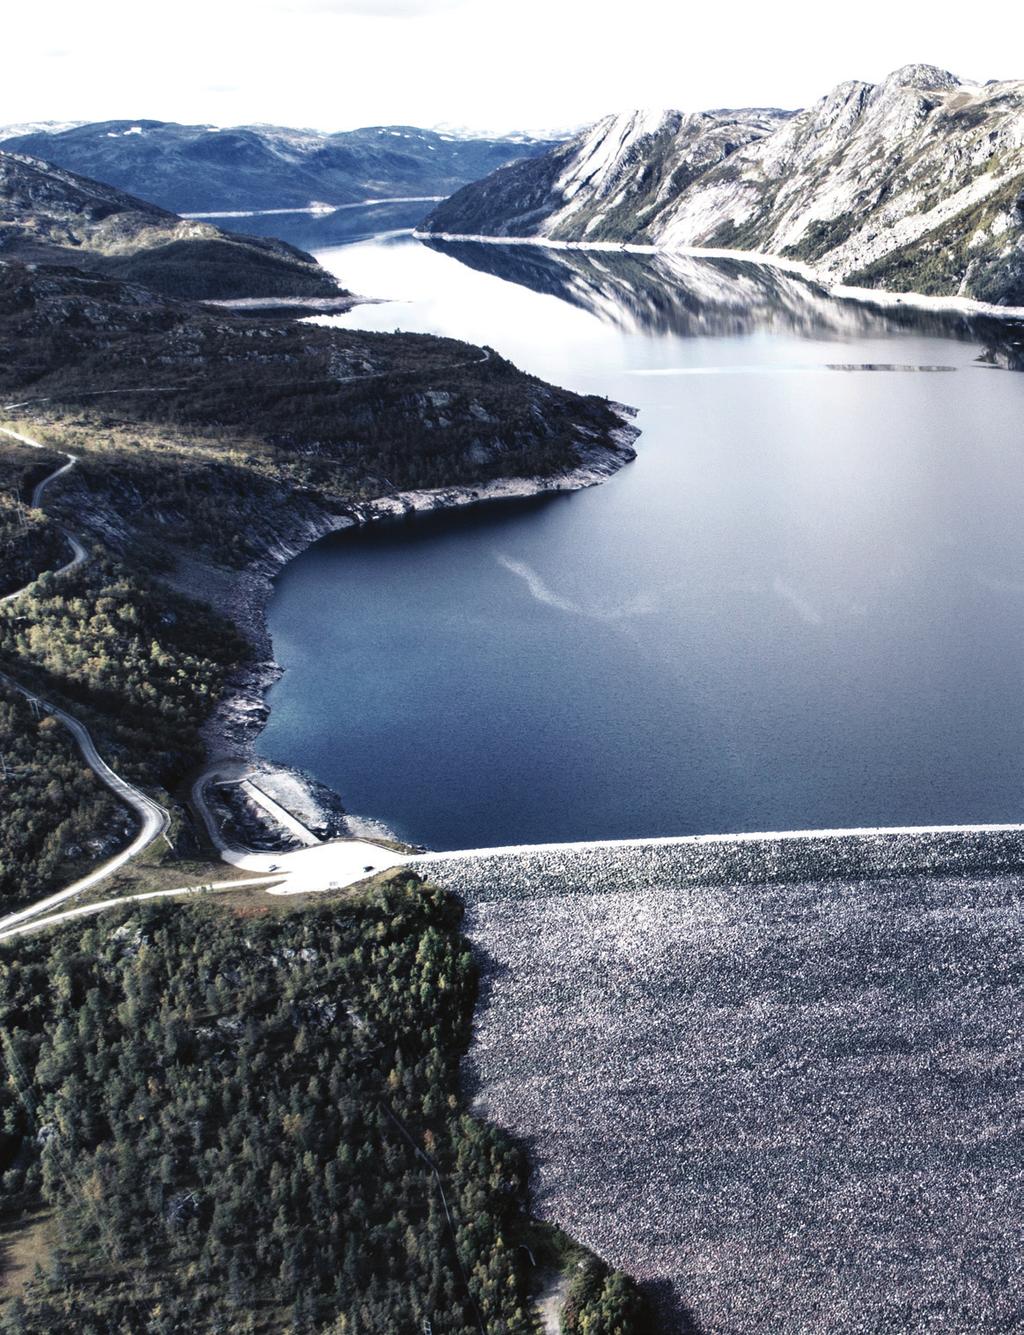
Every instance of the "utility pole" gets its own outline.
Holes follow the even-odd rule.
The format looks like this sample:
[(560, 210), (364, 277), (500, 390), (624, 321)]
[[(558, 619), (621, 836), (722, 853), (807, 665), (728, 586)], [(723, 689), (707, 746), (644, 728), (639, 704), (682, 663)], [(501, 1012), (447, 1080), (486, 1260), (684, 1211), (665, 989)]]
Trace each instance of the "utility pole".
[(27, 508), (17, 492), (13, 492), (6, 495), (10, 511), (10, 522), (15, 532), (19, 535), (23, 535), (29, 527), (29, 516)]

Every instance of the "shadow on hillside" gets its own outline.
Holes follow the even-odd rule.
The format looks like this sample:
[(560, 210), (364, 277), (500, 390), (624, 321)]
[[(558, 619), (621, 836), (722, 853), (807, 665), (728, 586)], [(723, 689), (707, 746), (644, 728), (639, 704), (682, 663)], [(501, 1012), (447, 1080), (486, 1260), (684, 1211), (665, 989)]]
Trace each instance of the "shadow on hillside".
[(665, 1279), (644, 1284), (643, 1288), (648, 1297), (655, 1315), (656, 1330), (667, 1335), (708, 1335), (706, 1328), (699, 1323), (694, 1313), (683, 1301), (670, 1280)]

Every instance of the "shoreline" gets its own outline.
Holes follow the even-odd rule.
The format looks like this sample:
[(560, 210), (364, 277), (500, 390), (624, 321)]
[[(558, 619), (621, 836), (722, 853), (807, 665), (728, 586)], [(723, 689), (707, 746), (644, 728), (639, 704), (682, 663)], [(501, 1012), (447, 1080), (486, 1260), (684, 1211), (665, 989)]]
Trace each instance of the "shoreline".
[[(632, 420), (636, 411), (624, 404), (610, 404), (620, 421), (606, 444), (584, 443), (579, 446), (579, 464), (560, 473), (530, 477), (502, 477), (476, 485), (395, 492), (367, 502), (350, 503), (326, 498), (323, 504), (300, 500), (307, 513), (297, 513), (295, 525), (286, 538), (270, 542), (264, 556), (226, 583), (226, 587), (202, 595), (227, 617), (253, 647), (254, 657), (231, 676), (219, 701), (199, 731), (207, 751), (204, 767), (242, 763), (278, 771), (306, 787), (310, 802), (315, 802), (314, 788), (332, 792), (323, 783), (290, 766), (270, 761), (254, 750), (271, 712), (266, 696), (284, 672), (274, 657), (267, 616), (275, 579), (286, 566), (320, 540), (332, 534), (378, 522), (386, 522), (465, 508), (572, 492), (603, 483), (636, 457), (633, 444), (641, 433)], [(386, 823), (375, 814), (345, 813), (363, 826), (368, 822), (387, 832)], [(340, 806), (344, 796), (334, 793)]]
[[(457, 486), (391, 493), (368, 502), (350, 503), (326, 496), (322, 503), (296, 498), (307, 513), (298, 515), (292, 531), (268, 543), (266, 554), (232, 580), (216, 604), (254, 647), (254, 659), (233, 674), (222, 697), (200, 731), (207, 750), (207, 765), (241, 763), (301, 785), (311, 806), (317, 807), (317, 792), (330, 794), (365, 838), (368, 825), (392, 837), (380, 816), (346, 813), (342, 797), (308, 773), (257, 754), (256, 744), (270, 717), (269, 692), (285, 671), (275, 659), (266, 616), (277, 575), (293, 560), (326, 536), (368, 524), (583, 489), (607, 480), (635, 455), (630, 446), (640, 433), (631, 421), (635, 411), (613, 402), (622, 422), (613, 445), (582, 448), (580, 465), (561, 474), (528, 478), (503, 477), (473, 487)], [(1024, 319), (1024, 307), (999, 307), (969, 299), (858, 288), (833, 282), (805, 262), (765, 253), (705, 247), (672, 247), (616, 242), (559, 241), (541, 237), (504, 237), (413, 232), (415, 239), (535, 247), (544, 249), (728, 259), (787, 272), (816, 284), (837, 299), (881, 307), (909, 307), (1013, 322)], [(964, 840), (972, 836), (1005, 837), (1024, 834), (1024, 825), (986, 824), (859, 827), (813, 830), (761, 831), (615, 839), (468, 850), (456, 857), (494, 857), (524, 853), (666, 847), (747, 846), (763, 850), (776, 843), (844, 844), (850, 841), (919, 844)], [(453, 859), (454, 854), (425, 850), (422, 855), (429, 862)], [(355, 297), (353, 305), (372, 299)]]
[(486, 244), (506, 246), (530, 246), (547, 249), (647, 255), (681, 256), (698, 259), (730, 259), (757, 266), (778, 269), (814, 283), (838, 300), (885, 307), (908, 306), (928, 311), (990, 318), (1010, 322), (1024, 321), (1024, 307), (1000, 306), (965, 297), (930, 295), (911, 291), (902, 292), (881, 288), (862, 288), (836, 281), (824, 272), (805, 262), (770, 253), (717, 247), (681, 246), (672, 247), (636, 243), (604, 241), (565, 241), (540, 236), (516, 237), (424, 232), (414, 228), (412, 235), (418, 240)]
[[(612, 446), (589, 446), (577, 467), (558, 474), (528, 478), (499, 478), (478, 486), (399, 492), (332, 511), (313, 505), (287, 540), (271, 543), (265, 556), (235, 579), (217, 606), (259, 651), (256, 660), (240, 668), (200, 731), (207, 746), (206, 766), (243, 764), (271, 779), (299, 785), (306, 813), (350, 821), (349, 838), (394, 839), (383, 818), (373, 813), (348, 813), (341, 795), (310, 773), (257, 754), (255, 745), (271, 714), (266, 694), (284, 673), (274, 657), (267, 616), (276, 578), (287, 565), (327, 535), (367, 525), (580, 490), (605, 482), (635, 457), (632, 444), (641, 433), (630, 419), (634, 410), (613, 403), (622, 420)], [(669, 854), (683, 857), (715, 881), (727, 868), (741, 881), (782, 877), (843, 880), (893, 874), (1005, 872), (1024, 867), (1024, 821), (810, 828), (608, 838), (446, 850), (423, 849), (409, 855), (410, 864), (452, 872), (459, 864), (519, 859), (582, 857), (590, 864), (631, 851), (640, 858)], [(817, 847), (821, 852), (811, 868), (802, 856)]]
[(227, 219), (282, 215), (306, 215), (316, 217), (326, 217), (338, 212), (382, 205), (406, 203), (441, 202), (448, 197), (443, 195), (423, 195), (373, 198), (337, 204), (315, 203), (289, 208), (276, 207), (272, 208), (241, 210), (217, 210), (182, 213), (181, 217), (190, 220)]

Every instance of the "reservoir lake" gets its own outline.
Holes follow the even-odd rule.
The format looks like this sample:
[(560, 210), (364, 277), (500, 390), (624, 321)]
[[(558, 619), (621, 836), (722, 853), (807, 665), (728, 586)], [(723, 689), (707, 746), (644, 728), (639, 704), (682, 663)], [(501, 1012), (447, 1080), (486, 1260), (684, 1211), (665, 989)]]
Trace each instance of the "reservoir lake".
[(963, 317), (839, 301), (801, 278), (738, 261), (419, 241), (398, 233), (318, 253), (347, 289), (383, 300), (319, 322), (351, 328), (432, 332), (491, 346), (526, 371), (579, 392), (604, 395), (637, 408), (638, 457), (599, 487), (335, 534), (312, 547), (279, 575), (268, 617), (275, 655), (285, 672), (268, 696), (272, 712), (258, 749), (331, 785), (351, 812), (381, 821), (400, 838), (441, 850), (531, 842), (750, 831), (1024, 820), (1024, 393), (1020, 333)]

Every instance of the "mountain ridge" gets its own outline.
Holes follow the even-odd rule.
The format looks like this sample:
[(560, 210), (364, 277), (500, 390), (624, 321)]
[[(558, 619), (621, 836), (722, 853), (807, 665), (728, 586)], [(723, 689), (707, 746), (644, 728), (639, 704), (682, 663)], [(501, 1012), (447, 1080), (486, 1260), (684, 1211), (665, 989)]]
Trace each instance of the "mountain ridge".
[(609, 117), (542, 157), (510, 166), (457, 193), (432, 213), (422, 229), (431, 233), (536, 236), (555, 240), (640, 242), (671, 250), (691, 246), (757, 251), (809, 262), (829, 280), (937, 295), (957, 295), (1002, 305), (1024, 305), (1024, 80), (969, 84), (934, 66), (909, 64), (878, 84), (846, 80), (803, 111), (628, 112)]
[(107, 277), (139, 282), (164, 295), (207, 299), (249, 296), (340, 296), (337, 282), (306, 253), (281, 241), (226, 233), (208, 223), (188, 219), (116, 189), (23, 154), (0, 150), (0, 259), (68, 265)]
[(372, 126), (337, 133), (259, 124), (223, 127), (142, 119), (85, 123), (6, 137), (0, 127), (0, 147), (37, 157), (143, 197), (178, 212), (206, 212), (223, 209), (301, 208), (317, 202), (343, 206), (383, 195), (445, 195), (513, 160), (550, 149), (555, 141), (521, 136), (498, 138), (472, 137), (409, 126)]

